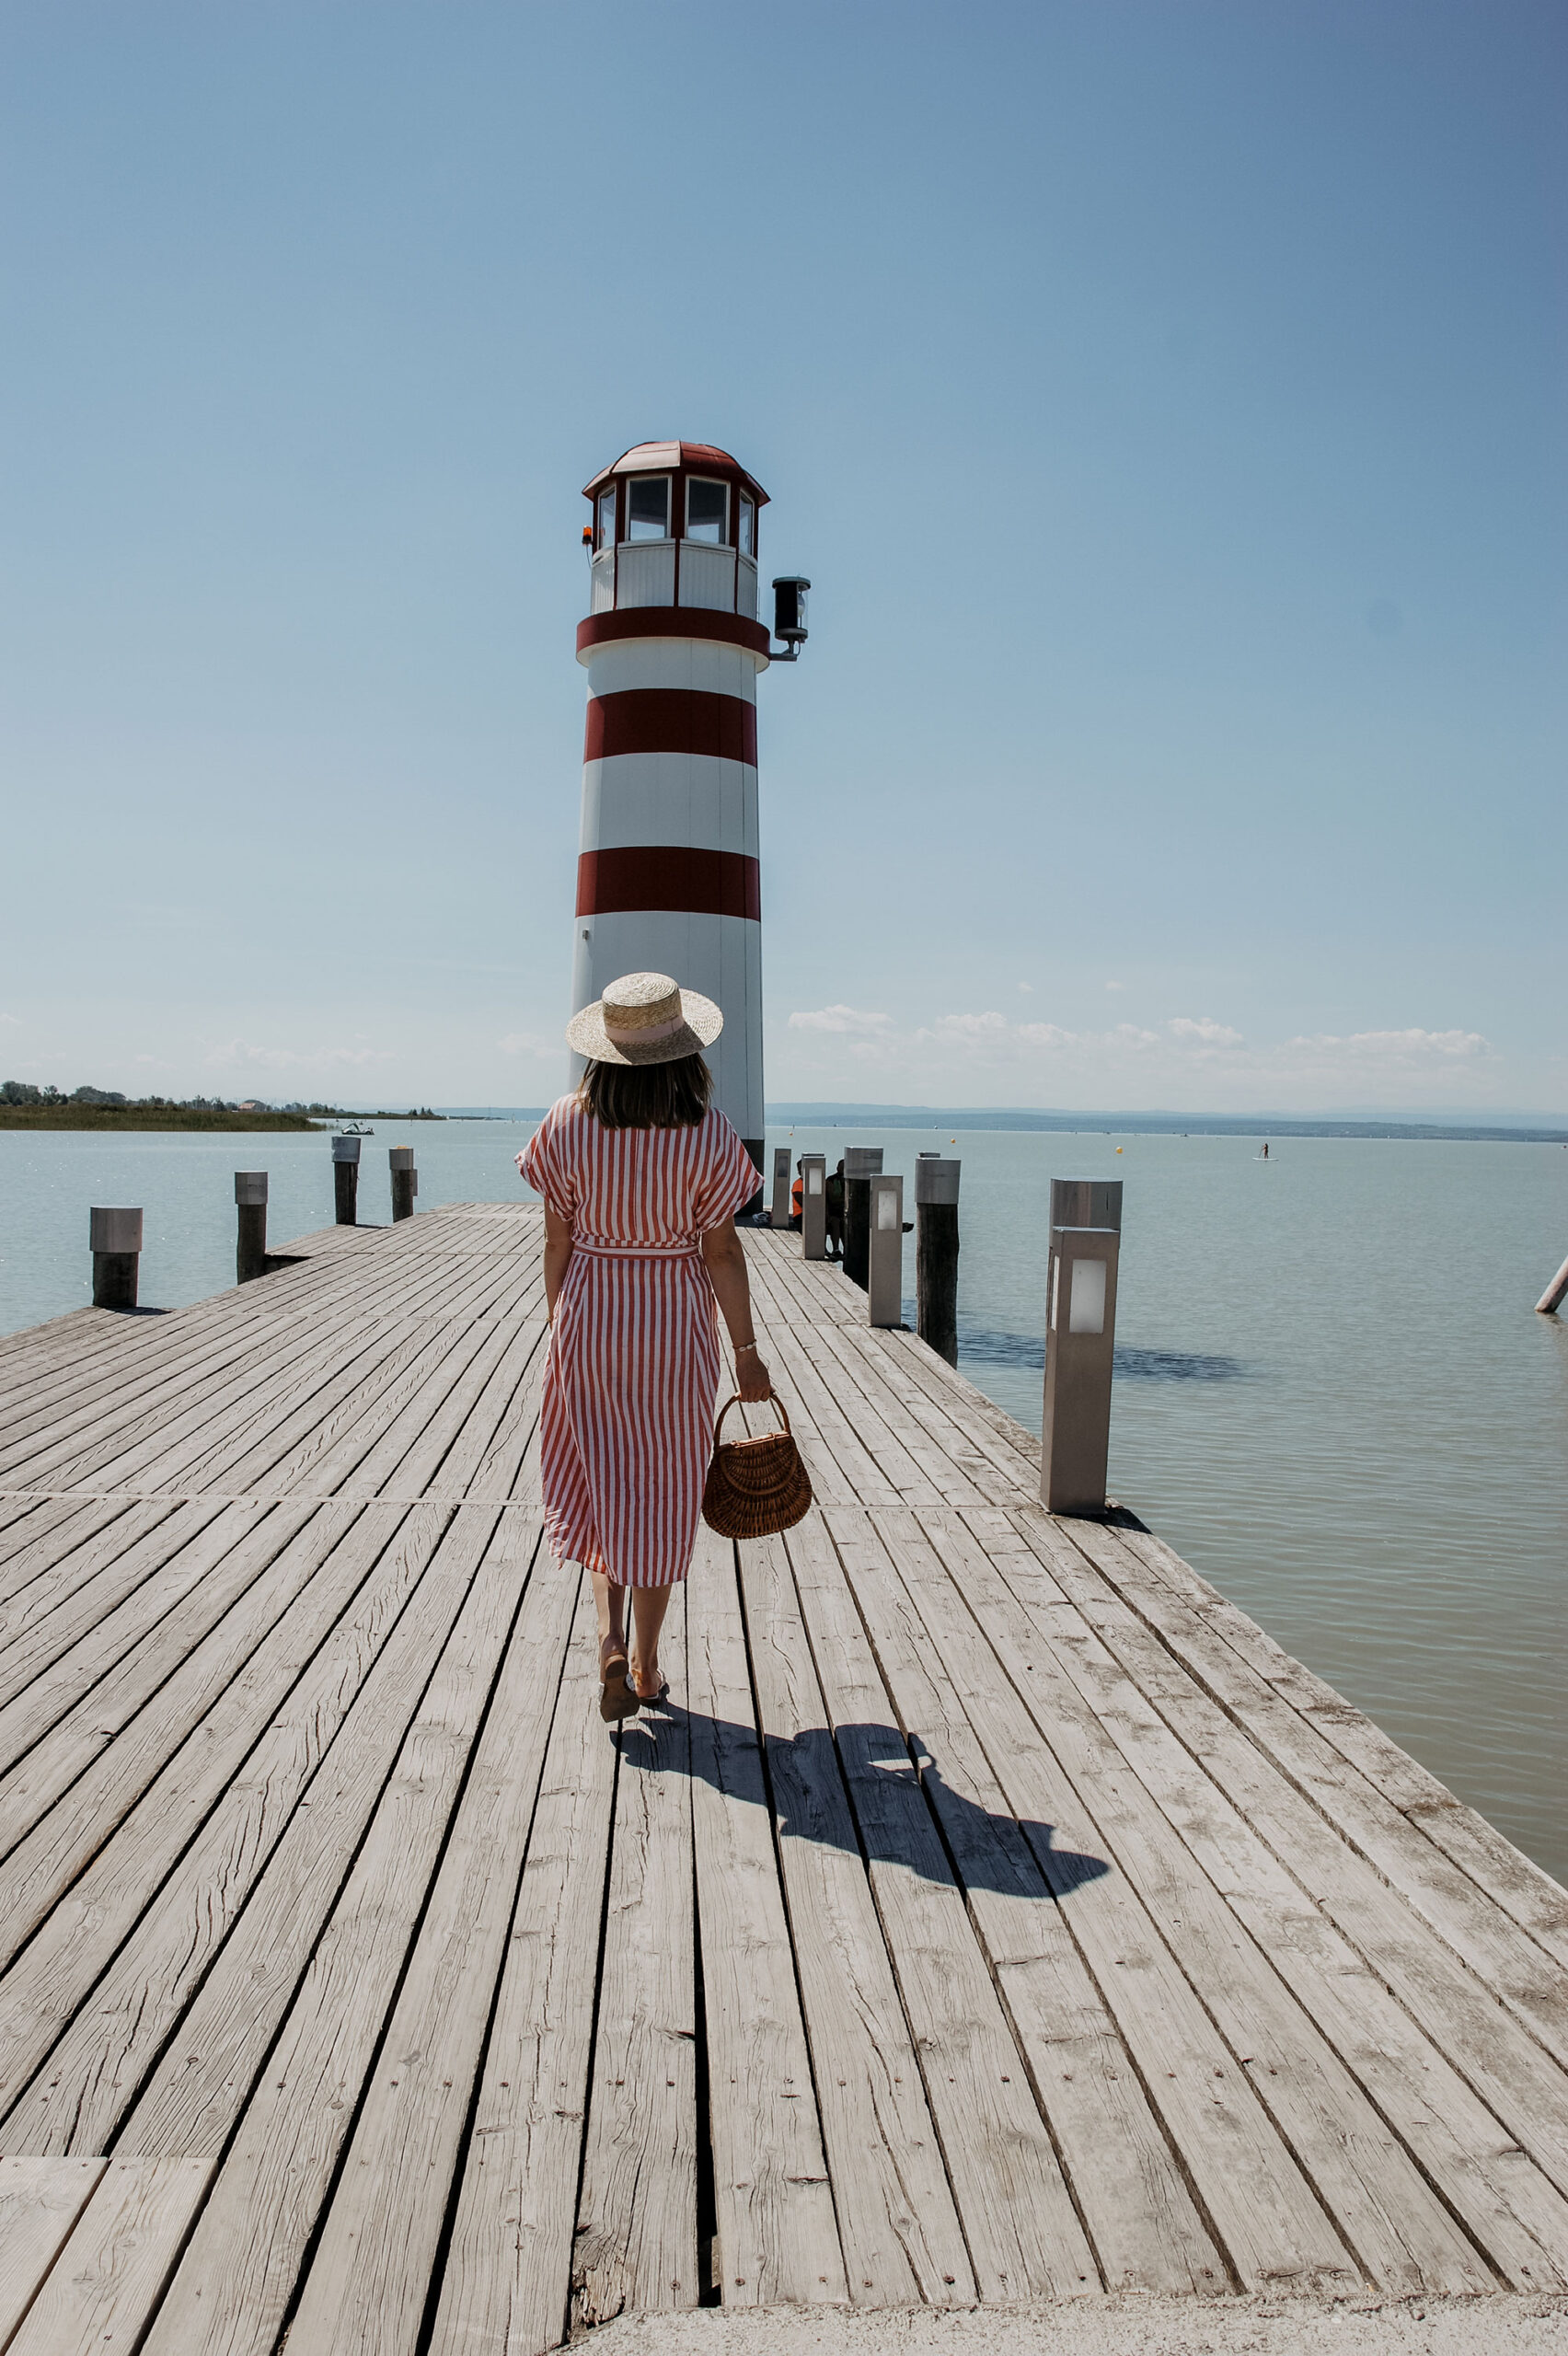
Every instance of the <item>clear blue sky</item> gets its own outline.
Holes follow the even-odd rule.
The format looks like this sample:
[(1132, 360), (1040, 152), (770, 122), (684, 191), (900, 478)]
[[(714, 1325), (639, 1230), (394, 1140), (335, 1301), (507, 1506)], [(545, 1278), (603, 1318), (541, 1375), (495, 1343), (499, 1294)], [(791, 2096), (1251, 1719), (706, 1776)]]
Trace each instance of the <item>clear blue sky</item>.
[(1555, 0), (913, 6), (162, 5), (34, 0), (0, 17), (5, 851), (0, 1074), (145, 1090), (446, 1103), (541, 1103), (562, 1085), (583, 688), (571, 636), (585, 600), (580, 485), (629, 443), (674, 434), (724, 444), (767, 485), (763, 564), (816, 583), (806, 658), (761, 682), (768, 1094), (955, 1103), (1206, 1108), (1494, 1105), (1565, 1113), (1563, 280), (1568, 17)]

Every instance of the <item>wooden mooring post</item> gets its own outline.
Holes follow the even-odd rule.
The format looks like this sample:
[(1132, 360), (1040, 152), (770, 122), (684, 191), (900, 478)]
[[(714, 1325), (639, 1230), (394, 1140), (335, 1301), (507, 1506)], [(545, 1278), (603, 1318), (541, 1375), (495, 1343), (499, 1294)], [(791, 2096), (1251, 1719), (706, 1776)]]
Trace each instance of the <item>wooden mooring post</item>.
[(90, 1210), (90, 1246), (93, 1257), (93, 1306), (116, 1311), (135, 1310), (138, 1301), (139, 1258), (143, 1246), (144, 1212), (139, 1208), (93, 1207)]
[(267, 1172), (235, 1172), (235, 1200), (237, 1207), (236, 1282), (243, 1284), (265, 1275), (267, 1264), (267, 1210), (269, 1182)]
[(389, 1149), (389, 1158), (392, 1207), (392, 1218), (394, 1224), (414, 1216), (415, 1198), (418, 1192), (418, 1177), (414, 1163), (414, 1150), (411, 1147)]
[(357, 1225), (357, 1187), (362, 1140), (359, 1136), (335, 1135), (331, 1140), (334, 1181), (335, 1223), (340, 1226)]
[(845, 1275), (865, 1290), (869, 1282), (869, 1248), (870, 1205), (870, 1179), (882, 1172), (882, 1149), (850, 1147), (845, 1153), (845, 1188), (843, 1267)]
[(952, 1367), (958, 1363), (956, 1323), (958, 1269), (960, 1161), (928, 1150), (917, 1156), (916, 1170), (917, 1274), (917, 1326), (922, 1339)]

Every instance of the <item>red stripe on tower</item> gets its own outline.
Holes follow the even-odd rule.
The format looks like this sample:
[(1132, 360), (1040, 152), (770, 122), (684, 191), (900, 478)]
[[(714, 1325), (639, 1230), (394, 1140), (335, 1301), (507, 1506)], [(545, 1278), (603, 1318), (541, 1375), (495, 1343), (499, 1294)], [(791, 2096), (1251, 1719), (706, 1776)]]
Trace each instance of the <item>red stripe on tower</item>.
[(761, 921), (759, 860), (746, 855), (708, 849), (665, 846), (639, 846), (584, 852), (579, 858), (576, 913), (580, 916), (637, 910), (657, 910), (733, 917)]
[(755, 707), (735, 696), (681, 688), (631, 688), (588, 701), (583, 758), (593, 760), (647, 753), (674, 753), (730, 759), (755, 767), (757, 756)]

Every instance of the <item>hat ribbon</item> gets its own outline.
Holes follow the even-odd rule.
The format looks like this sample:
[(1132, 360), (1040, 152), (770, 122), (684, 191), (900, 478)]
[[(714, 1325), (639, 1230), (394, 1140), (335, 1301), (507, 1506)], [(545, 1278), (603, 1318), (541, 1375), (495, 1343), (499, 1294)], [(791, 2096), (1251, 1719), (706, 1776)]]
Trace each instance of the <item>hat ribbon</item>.
[(606, 1037), (615, 1045), (656, 1042), (672, 1036), (687, 1026), (684, 1011), (670, 1020), (652, 1025), (628, 1025), (612, 1020), (606, 1009), (603, 1014), (603, 1025)]

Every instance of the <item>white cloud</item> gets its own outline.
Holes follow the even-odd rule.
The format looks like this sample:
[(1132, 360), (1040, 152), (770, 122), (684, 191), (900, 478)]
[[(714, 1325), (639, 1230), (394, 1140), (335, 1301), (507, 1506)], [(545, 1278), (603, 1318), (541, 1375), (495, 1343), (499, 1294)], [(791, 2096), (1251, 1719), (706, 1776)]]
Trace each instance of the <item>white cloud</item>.
[(787, 1021), (790, 1030), (865, 1037), (882, 1036), (893, 1027), (893, 1017), (883, 1012), (860, 1011), (843, 1004), (836, 1004), (813, 1011), (792, 1011)]
[(393, 1059), (391, 1051), (343, 1046), (308, 1049), (258, 1045), (236, 1038), (209, 1052), (207, 1065), (223, 1068), (274, 1070), (359, 1068)]
[(1230, 1048), (1239, 1047), (1244, 1042), (1241, 1034), (1207, 1017), (1196, 1018), (1170, 1018), (1165, 1026), (1176, 1038), (1195, 1042), (1206, 1046)]
[(1128, 987), (1124, 981), (1112, 979), (1105, 982), (1104, 987), (1108, 992), (1122, 992)]
[(525, 1032), (508, 1033), (496, 1042), (499, 1051), (509, 1057), (528, 1056), (539, 1057), (558, 1056), (563, 1042), (546, 1035)]
[(1490, 1042), (1481, 1034), (1456, 1029), (1440, 1032), (1412, 1028), (1401, 1030), (1368, 1031), (1347, 1035), (1321, 1034), (1296, 1036), (1286, 1043), (1287, 1052), (1297, 1052), (1319, 1059), (1352, 1057), (1371, 1062), (1403, 1066), (1449, 1062), (1486, 1056), (1493, 1052)]
[(24, 1026), (20, 1019), (6, 1012), (0, 1012), (0, 1025), (19, 1028)]

